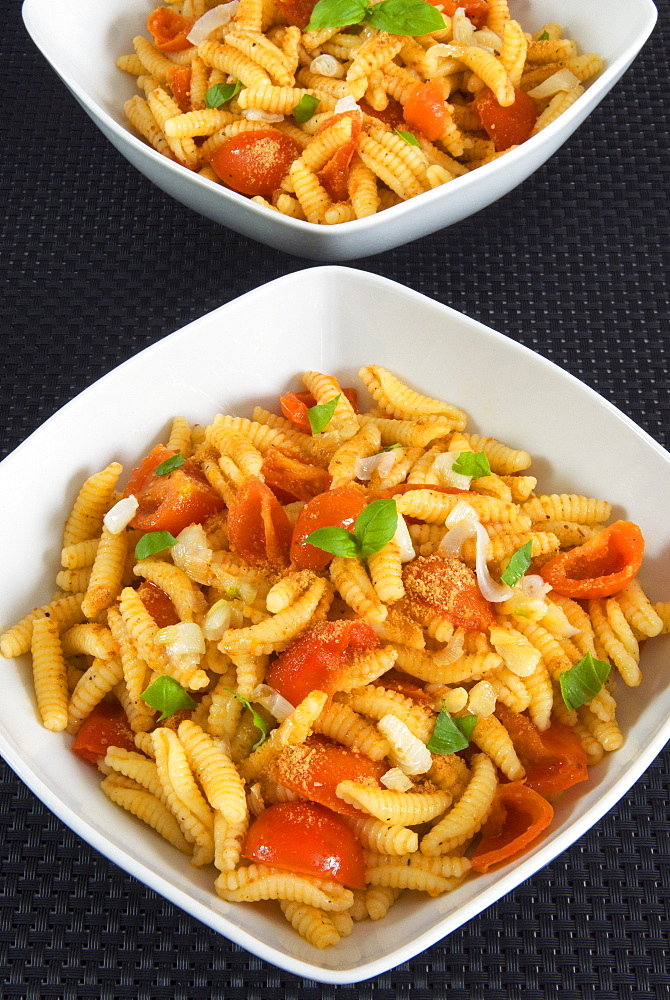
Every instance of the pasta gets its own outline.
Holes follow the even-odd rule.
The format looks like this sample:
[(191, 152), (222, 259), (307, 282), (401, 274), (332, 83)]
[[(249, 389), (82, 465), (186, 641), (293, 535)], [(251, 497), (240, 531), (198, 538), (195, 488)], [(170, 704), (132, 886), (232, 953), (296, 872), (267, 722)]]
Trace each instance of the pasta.
[(271, 210), (318, 225), (334, 225), (362, 219), (445, 184), (484, 165), (538, 133), (572, 105), (605, 64), (596, 53), (578, 53), (576, 42), (553, 22), (531, 35), (510, 13), (507, 3), (489, 0), (485, 16), (466, 11), (465, 2), (451, 17), (422, 3), (401, 22), (378, 26), (368, 10), (362, 22), (332, 28), (332, 0), (322, 0), (311, 16), (325, 25), (314, 31), (309, 24), (309, 7), (286, 0), (280, 4), (216, 1), (201, 6), (172, 0), (149, 15), (146, 34), (132, 38), (132, 50), (116, 59), (118, 70), (136, 76), (139, 92), (124, 104), (129, 126), (159, 152), (213, 183), (227, 186)]
[[(588, 777), (588, 768), (622, 746), (625, 736), (617, 721), (617, 684), (640, 684), (640, 643), (670, 630), (668, 602), (652, 603), (637, 575), (642, 556), (636, 526), (625, 521), (606, 526), (612, 507), (602, 498), (538, 492), (530, 454), (513, 444), (466, 432), (468, 414), (458, 406), (423, 395), (380, 366), (370, 364), (359, 372), (375, 408), (361, 414), (356, 393), (329, 373), (304, 372), (305, 394), (287, 393), (279, 399), (283, 416), (256, 407), (252, 419), (217, 414), (206, 428), (176, 417), (168, 437), (130, 475), (121, 496), (122, 468), (115, 463), (88, 478), (66, 520), (61, 561), (68, 573), (92, 569), (87, 590), (59, 595), (0, 634), (2, 656), (32, 655), (36, 710), (45, 728), (63, 733), (75, 752), (99, 766), (103, 794), (212, 874), (212, 890), (229, 902), (273, 899), (294, 929), (317, 949), (336, 946), (361, 919), (381, 920), (404, 891), (438, 896), (533, 844), (551, 821), (553, 796)], [(507, 844), (504, 801), (524, 795), (540, 825)], [(353, 79), (395, 50), (420, 63), (419, 48), (383, 42), (351, 59)], [(579, 559), (578, 597), (551, 585), (554, 563)], [(614, 531), (625, 532), (631, 559), (609, 565), (605, 541)], [(340, 867), (320, 866), (312, 847), (335, 834)], [(259, 29), (247, 27), (234, 57), (255, 51), (246, 41)], [(347, 46), (344, 37), (331, 39), (333, 53)]]

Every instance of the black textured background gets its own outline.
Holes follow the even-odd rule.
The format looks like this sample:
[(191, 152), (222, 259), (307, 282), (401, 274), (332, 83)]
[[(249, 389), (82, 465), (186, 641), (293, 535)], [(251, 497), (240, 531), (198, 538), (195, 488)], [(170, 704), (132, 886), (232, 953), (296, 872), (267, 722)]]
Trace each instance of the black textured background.
[[(111, 864), (59, 823), (0, 761), (0, 996), (5, 1000), (176, 1000), (343, 997), (478, 1000), (539, 1000), (546, 997), (655, 1000), (670, 995), (668, 945), (670, 893), (670, 753), (666, 750), (612, 812), (552, 864), (446, 939), (397, 970), (356, 986), (324, 986), (277, 970), (213, 933)], [(3, 203), (0, 452), (4, 456), (60, 406), (120, 361), (207, 311), (277, 276), (312, 265), (308, 261), (260, 246), (198, 217), (149, 185), (99, 134), (32, 45), (22, 25), (18, 0), (5, 0), (0, 34), (1, 184)], [(387, 276), (475, 317), (559, 363), (608, 398), (666, 446), (669, 423), (667, 242), (670, 237), (667, 202), (670, 174), (667, 101), (670, 60), (670, 3), (659, 0), (659, 25), (632, 68), (579, 132), (523, 186), (470, 220), (391, 252), (353, 262), (353, 266)]]

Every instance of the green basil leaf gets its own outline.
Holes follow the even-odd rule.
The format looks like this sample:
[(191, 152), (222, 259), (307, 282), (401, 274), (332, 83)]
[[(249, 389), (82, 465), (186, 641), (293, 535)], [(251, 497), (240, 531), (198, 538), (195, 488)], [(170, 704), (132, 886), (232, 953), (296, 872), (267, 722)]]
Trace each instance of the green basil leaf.
[(307, 410), (307, 415), (313, 435), (322, 432), (331, 420), (342, 394), (339, 394), (326, 403), (315, 405)]
[(251, 713), (254, 726), (261, 732), (261, 736), (257, 742), (252, 746), (252, 752), (262, 745), (268, 737), (268, 728), (265, 719), (260, 715), (247, 698), (229, 688), (225, 689), (237, 698)]
[(523, 576), (529, 567), (532, 560), (532, 541), (530, 540), (513, 553), (505, 569), (501, 574), (501, 581), (513, 587)]
[(135, 549), (135, 559), (141, 560), (171, 547), (176, 544), (177, 540), (169, 531), (156, 531), (147, 533), (140, 538)]
[(398, 522), (397, 507), (395, 500), (391, 498), (386, 498), (374, 501), (366, 506), (356, 520), (354, 528), (354, 532), (359, 544), (360, 555), (364, 558), (381, 550), (393, 537), (396, 531)]
[(549, 40), (550, 36), (548, 31), (544, 30), (538, 37), (537, 39), (538, 41), (543, 40)]
[(215, 109), (228, 102), (239, 93), (242, 88), (241, 81), (237, 80), (234, 84), (220, 83), (214, 85), (208, 89), (205, 95), (205, 104), (207, 108)]
[(390, 445), (383, 448), (382, 451), (387, 452), (389, 452), (403, 447), (401, 443), (397, 442), (395, 443)]
[(155, 679), (141, 694), (141, 698), (152, 708), (162, 713), (156, 721), (160, 722), (183, 709), (193, 710), (197, 707), (197, 703), (179, 683), (171, 676), (164, 674)]
[(594, 658), (588, 651), (579, 662), (569, 669), (560, 674), (559, 681), (563, 700), (568, 710), (571, 711), (589, 702), (599, 693), (608, 677), (611, 667), (609, 663)]
[(473, 479), (491, 475), (491, 468), (487, 457), (484, 452), (462, 452), (452, 466), (452, 471), (461, 475), (469, 476)]
[(293, 116), (297, 122), (301, 124), (311, 119), (320, 103), (320, 99), (310, 94), (304, 94), (293, 110)]
[(154, 475), (161, 476), (168, 474), (183, 465), (185, 460), (183, 454), (179, 452), (158, 465), (154, 470)]
[(420, 144), (416, 137), (410, 132), (398, 129), (393, 129), (394, 133), (401, 137), (408, 144), (416, 146), (420, 146)]
[(444, 28), (445, 23), (442, 14), (431, 4), (422, 0), (383, 0), (371, 8), (365, 19), (371, 25), (381, 30), (392, 34), (412, 36), (427, 34)]
[(469, 745), (471, 736), (478, 721), (478, 716), (474, 715), (465, 716), (461, 718), (453, 718), (446, 710), (443, 704), (435, 724), (432, 736), (426, 745), (428, 750), (432, 753), (444, 755), (466, 749)]
[(309, 23), (305, 31), (313, 31), (331, 27), (340, 27), (357, 24), (365, 18), (369, 8), (369, 0), (318, 0), (312, 11)]
[(316, 530), (306, 537), (305, 542), (334, 555), (346, 558), (356, 558), (360, 553), (360, 546), (356, 537), (344, 528), (333, 526), (326, 526)]

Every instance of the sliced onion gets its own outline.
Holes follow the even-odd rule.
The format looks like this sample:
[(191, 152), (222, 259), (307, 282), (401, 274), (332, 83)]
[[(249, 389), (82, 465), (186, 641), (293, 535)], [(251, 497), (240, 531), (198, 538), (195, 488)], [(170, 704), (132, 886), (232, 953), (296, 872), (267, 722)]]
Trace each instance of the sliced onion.
[(455, 662), (463, 655), (464, 649), (464, 634), (462, 629), (458, 629), (446, 645), (433, 654), (433, 661), (439, 666), (447, 666)]
[(333, 114), (339, 114), (351, 111), (359, 111), (361, 110), (355, 99), (351, 95), (347, 95), (336, 102), (333, 112)]
[(394, 535), (394, 539), (399, 546), (401, 563), (412, 561), (416, 554), (406, 522), (402, 514), (398, 514), (396, 531)]
[(230, 22), (236, 12), (239, 5), (239, 0), (230, 0), (229, 3), (219, 5), (209, 10), (196, 20), (187, 36), (188, 41), (197, 46), (206, 40), (214, 30)]
[(110, 533), (115, 535), (121, 533), (127, 526), (133, 518), (140, 504), (132, 493), (129, 497), (119, 500), (105, 515), (103, 521), (105, 526)]
[(250, 696), (250, 701), (260, 704), (265, 708), (281, 723), (292, 714), (294, 710), (294, 706), (277, 691), (269, 685), (263, 684), (259, 684), (252, 692)]
[(549, 601), (547, 604), (547, 609), (546, 613), (540, 620), (542, 625), (554, 636), (560, 638), (568, 638), (578, 634), (581, 630), (571, 624), (565, 613), (561, 607)]
[(518, 582), (517, 587), (522, 591), (524, 595), (532, 599), (543, 598), (552, 589), (551, 585), (547, 582), (538, 574), (525, 574)]
[(460, 500), (447, 517), (445, 524), (451, 526), (439, 544), (438, 555), (451, 555), (456, 554), (452, 551), (455, 540), (459, 542), (459, 551), (463, 541), (470, 537), (476, 537), (476, 561), (475, 570), (479, 589), (487, 601), (494, 603), (499, 603), (509, 599), (513, 593), (512, 588), (503, 583), (495, 582), (488, 569), (486, 558), (489, 541), (488, 534), (471, 506)]
[(389, 473), (395, 461), (395, 456), (392, 452), (382, 452), (371, 456), (363, 457), (358, 457), (355, 462), (354, 471), (357, 479), (364, 481), (370, 480), (375, 470), (382, 479)]
[(534, 671), (541, 658), (541, 652), (531, 644), (527, 638), (515, 630), (506, 629), (500, 626), (492, 626), (489, 635), (492, 646), (502, 658), (505, 664), (512, 672), (521, 677), (530, 676)]
[(426, 772), (432, 767), (432, 757), (424, 743), (411, 733), (405, 723), (395, 716), (389, 713), (381, 718), (377, 724), (377, 728), (388, 740), (391, 745), (389, 756), (392, 762), (406, 774), (421, 774)]
[(472, 23), (466, 15), (464, 8), (458, 6), (452, 18), (452, 28), (453, 40), (458, 43), (467, 45), (472, 44), (474, 33), (474, 27)]
[(336, 78), (344, 76), (344, 68), (338, 60), (331, 55), (322, 53), (314, 58), (311, 62), (309, 68), (311, 72), (328, 77)]
[(531, 97), (536, 98), (542, 98), (550, 96), (562, 91), (571, 91), (580, 86), (580, 82), (577, 76), (568, 69), (564, 68), (554, 73), (540, 84), (528, 92)]
[(435, 458), (432, 464), (432, 471), (437, 474), (439, 485), (449, 486), (468, 490), (472, 481), (473, 477), (453, 472), (453, 466), (463, 452), (458, 451), (441, 453)]
[(216, 641), (221, 639), (225, 631), (231, 627), (231, 622), (232, 608), (228, 601), (221, 599), (216, 602), (208, 611), (203, 620), (201, 628), (204, 636), (207, 640)]
[(390, 769), (381, 776), (380, 781), (386, 788), (404, 792), (409, 790), (414, 786), (409, 777), (398, 767), (395, 767)]
[(242, 111), (241, 113), (244, 118), (251, 121), (258, 121), (268, 123), (273, 123), (283, 121), (285, 116), (281, 114), (278, 114), (255, 108), (250, 108)]
[(174, 563), (196, 582), (206, 585), (211, 583), (210, 563), (213, 556), (213, 552), (209, 545), (205, 531), (201, 525), (194, 524), (188, 526), (181, 531), (177, 537), (177, 543), (171, 548), (171, 555)]
[(205, 653), (205, 644), (203, 632), (198, 624), (194, 622), (180, 622), (180, 623), (160, 629), (153, 639), (156, 644), (165, 646), (168, 656), (201, 655)]

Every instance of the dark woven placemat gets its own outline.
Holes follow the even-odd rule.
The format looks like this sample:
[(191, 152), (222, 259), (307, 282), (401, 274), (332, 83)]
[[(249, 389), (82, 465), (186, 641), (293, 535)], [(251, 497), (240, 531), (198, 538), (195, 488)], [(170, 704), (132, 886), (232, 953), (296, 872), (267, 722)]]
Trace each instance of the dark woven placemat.
[[(669, 995), (670, 965), (667, 953), (670, 899), (670, 753), (666, 750), (614, 810), (551, 865), (443, 941), (393, 972), (355, 987), (319, 985), (277, 970), (213, 933), (112, 865), (54, 818), (3, 763), (0, 767), (0, 996), (5, 1000), (119, 1000), (283, 997), (326, 998), (337, 992), (344, 996), (511, 1000), (552, 996), (655, 999)], [(1, 253), (2, 275), (1, 455), (8, 452), (63, 403), (125, 358), (205, 312), (274, 277), (311, 265), (306, 261), (261, 246), (195, 216), (150, 185), (101, 137), (34, 48), (20, 22), (18, 2), (5, 4), (2, 38), (2, 194), (5, 211)], [(354, 262), (353, 266), (385, 275), (477, 318), (564, 366), (622, 409), (665, 445), (669, 423), (667, 244), (670, 234), (666, 200), (670, 178), (667, 101), (670, 40), (670, 8), (663, 0), (657, 29), (631, 70), (577, 134), (530, 181), (475, 217), (403, 248)]]

